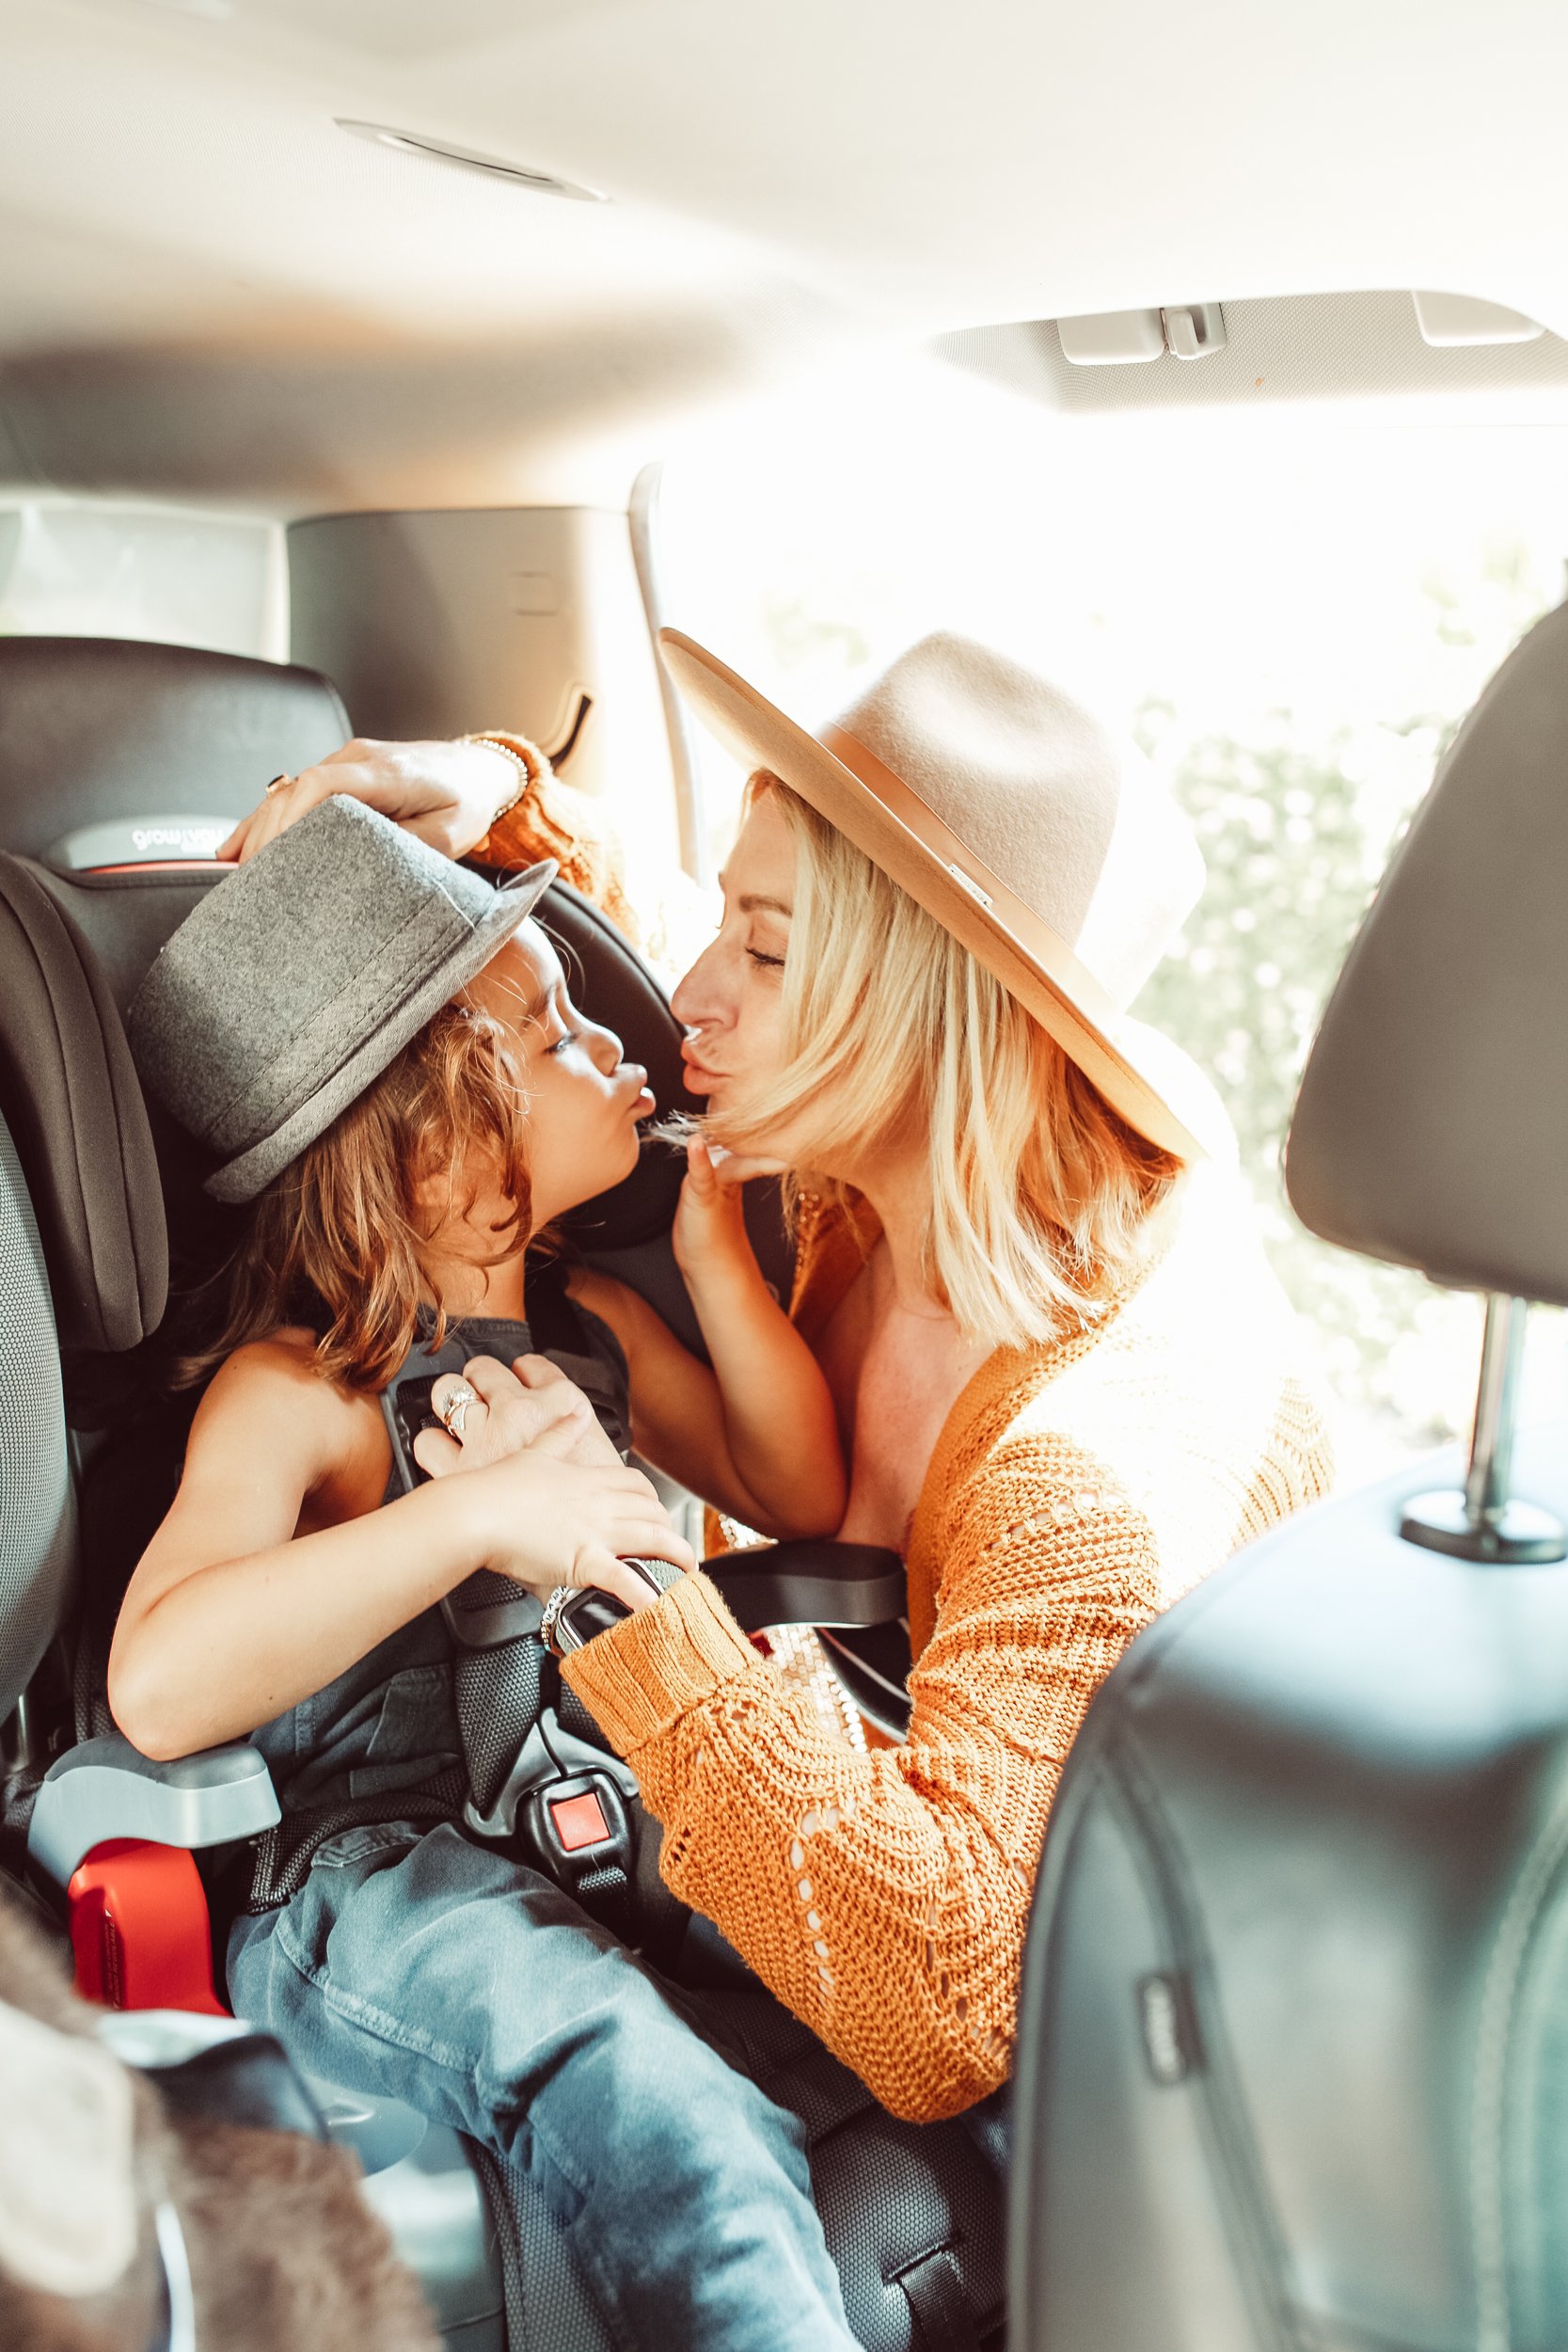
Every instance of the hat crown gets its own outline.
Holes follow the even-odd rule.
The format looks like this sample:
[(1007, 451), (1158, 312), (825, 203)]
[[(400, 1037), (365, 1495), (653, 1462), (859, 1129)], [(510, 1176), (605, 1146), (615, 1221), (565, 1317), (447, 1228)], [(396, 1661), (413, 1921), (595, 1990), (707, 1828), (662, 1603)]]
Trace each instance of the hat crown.
[(357, 801), (334, 794), (212, 888), (166, 942), (129, 1008), (128, 1034), (142, 1078), (186, 1131), (230, 1164), (247, 1163), (228, 1198), (246, 1198), (262, 1184), (335, 1117), (521, 921), (554, 866), (519, 877), (517, 892), (500, 892)]
[(1070, 947), (1119, 1009), (1126, 1009), (1202, 890), (1203, 865), (1191, 826), (1137, 753), (1120, 750), (1094, 715), (1053, 684), (989, 647), (945, 631), (922, 640), (895, 660), (836, 723), (908, 786), (955, 836)]

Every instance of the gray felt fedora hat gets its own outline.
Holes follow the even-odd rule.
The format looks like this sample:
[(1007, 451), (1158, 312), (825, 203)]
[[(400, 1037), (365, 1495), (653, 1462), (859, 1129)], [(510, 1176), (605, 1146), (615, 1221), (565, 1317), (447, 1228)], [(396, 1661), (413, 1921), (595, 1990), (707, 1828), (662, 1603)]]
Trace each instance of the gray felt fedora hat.
[(483, 967), (530, 914), (557, 869), (545, 860), (499, 889), (348, 796), (324, 802), (211, 890), (166, 944), (130, 1006), (127, 1031), (142, 1079), (185, 1130), (221, 1161), (205, 1186), (219, 1200), (251, 1200), (354, 1102), (436, 1012)]

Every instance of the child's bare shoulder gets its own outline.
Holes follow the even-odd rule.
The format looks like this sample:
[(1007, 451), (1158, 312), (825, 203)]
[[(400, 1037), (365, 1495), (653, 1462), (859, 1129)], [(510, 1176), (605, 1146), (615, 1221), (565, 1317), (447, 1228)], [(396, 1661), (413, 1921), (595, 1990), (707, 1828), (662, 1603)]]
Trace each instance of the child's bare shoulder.
[(303, 1415), (356, 1422), (368, 1412), (379, 1419), (374, 1403), (323, 1377), (316, 1361), (314, 1335), (305, 1328), (285, 1327), (262, 1339), (247, 1342), (227, 1358), (212, 1380), (202, 1405), (203, 1414), (210, 1408), (225, 1417), (237, 1410), (292, 1419)]
[(389, 1453), (377, 1400), (325, 1379), (316, 1363), (314, 1335), (305, 1329), (285, 1327), (236, 1349), (215, 1373), (199, 1407), (192, 1432), (192, 1455), (219, 1469), (240, 1450), (252, 1460), (260, 1448), (313, 1486), (347, 1480), (356, 1493), (367, 1483), (379, 1498)]

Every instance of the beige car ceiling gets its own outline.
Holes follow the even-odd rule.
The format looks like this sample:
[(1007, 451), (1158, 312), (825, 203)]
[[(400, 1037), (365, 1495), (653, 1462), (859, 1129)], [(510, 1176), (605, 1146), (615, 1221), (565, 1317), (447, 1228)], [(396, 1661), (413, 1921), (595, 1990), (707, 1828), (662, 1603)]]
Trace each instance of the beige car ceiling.
[[(1568, 10), (1557, 0), (0, 0), (0, 483), (243, 500), (291, 514), (345, 505), (578, 500), (625, 483), (669, 420), (861, 344), (958, 337), (951, 354), (979, 365), (997, 353), (973, 331), (1090, 312), (1212, 300), (1242, 306), (1433, 286), (1489, 297), (1568, 333), (1568, 245), (1561, 233)], [(586, 185), (609, 201), (565, 201), (348, 135), (340, 119), (383, 123)], [(1336, 312), (1322, 310), (1319, 374), (1334, 388)]]

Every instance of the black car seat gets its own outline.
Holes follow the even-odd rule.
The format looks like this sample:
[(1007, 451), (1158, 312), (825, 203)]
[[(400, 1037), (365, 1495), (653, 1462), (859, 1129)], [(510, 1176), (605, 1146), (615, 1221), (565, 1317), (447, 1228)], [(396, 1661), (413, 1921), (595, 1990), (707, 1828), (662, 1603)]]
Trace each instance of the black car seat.
[(1559, 609), (1515, 649), (1459, 734), (1363, 926), (1326, 1012), (1301, 1089), (1287, 1156), (1291, 1200), (1320, 1235), (1488, 1298), (1481, 1396), (1469, 1465), (1449, 1454), (1307, 1512), (1234, 1559), (1140, 1639), (1100, 1694), (1068, 1765), (1047, 1844), (1026, 1955), (1016, 2092), (1009, 2344), (1035, 2352), (1560, 2352), (1568, 2336), (1568, 1443), (1560, 1426), (1512, 1436), (1527, 1300), (1568, 1303), (1568, 609)]
[[(31, 1859), (45, 1877), (99, 1899), (96, 1963), (91, 1909), (84, 1933), (87, 1988), (124, 1997), (136, 1957), (90, 1883), (103, 1838), (141, 1837), (156, 1866), (145, 1900), (160, 1910), (201, 1896), (189, 1854), (263, 1834), (277, 1815), (264, 1770), (244, 1742), (175, 1766), (149, 1767), (112, 1731), (102, 1694), (106, 1643), (123, 1581), (173, 1489), (183, 1429), (155, 1382), (170, 1244), (185, 1279), (209, 1267), (225, 1244), (225, 1215), (205, 1199), (189, 1147), (142, 1103), (119, 1018), (162, 939), (214, 879), (210, 850), (271, 773), (322, 755), (348, 732), (332, 690), (308, 673), (166, 648), (19, 640), (0, 645), (0, 1105), (15, 1126), (17, 1218), (37, 1203), (60, 1351), (36, 1315), (58, 1407), (60, 1364), (80, 1500), (87, 1604), (72, 1624), (71, 1690), (36, 1677), (26, 1708), (32, 1772)], [(993, 2177), (958, 2127), (918, 2136), (844, 2090), (825, 2058), (815, 2154), (820, 2199), (858, 2328), (868, 2344), (966, 2346), (999, 2310), (1001, 2221)], [(478, 2344), (494, 2323), (498, 2267), (452, 2179), (463, 2151), (393, 2116), (361, 2121), (361, 2147), (377, 2153), (377, 2180), (436, 2278), (450, 2340)], [(772, 1547), (724, 1570), (727, 1594), (745, 1624), (885, 1618), (904, 1602), (896, 1563), (869, 1577), (825, 1547)], [(555, 891), (546, 908), (595, 1011), (633, 1041), (666, 1102), (679, 1086), (678, 1030), (651, 976), (610, 926), (573, 893)], [(677, 1319), (689, 1315), (668, 1247), (679, 1167), (650, 1154), (636, 1177), (578, 1214), (579, 1237)], [(561, 2280), (546, 2345), (591, 2352), (597, 2325)], [(24, 1664), (65, 1605), (65, 1571), (39, 1566), (32, 1588), (47, 1590)], [(56, 1510), (55, 1554), (69, 1550), (70, 1497), (56, 1466), (38, 1511)], [(457, 2201), (455, 2246), (430, 2223), (426, 2189)], [(755, 2060), (798, 2067), (799, 2051), (768, 2048), (766, 2030)], [(526, 2215), (523, 2263), (546, 2261), (548, 2243), (528, 2244)], [(75, 709), (87, 740), (73, 747), (66, 714)], [(118, 1988), (101, 1960), (104, 1941), (115, 1947)], [(215, 2006), (210, 1984), (180, 1997)]]

